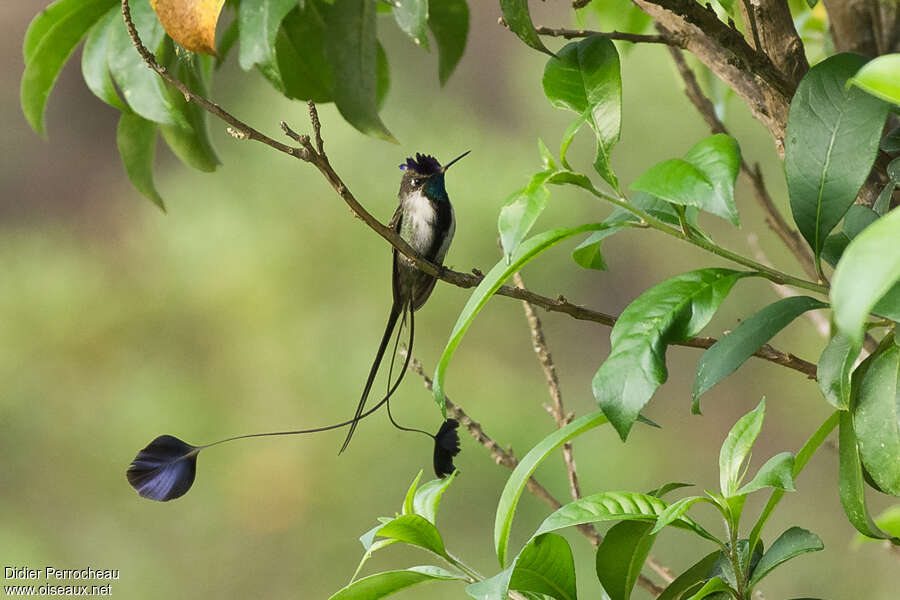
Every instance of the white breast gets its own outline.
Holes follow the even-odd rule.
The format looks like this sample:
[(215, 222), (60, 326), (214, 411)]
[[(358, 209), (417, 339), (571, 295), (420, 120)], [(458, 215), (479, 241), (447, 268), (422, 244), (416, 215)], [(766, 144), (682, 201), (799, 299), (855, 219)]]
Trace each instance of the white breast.
[(433, 241), (434, 227), (436, 219), (436, 212), (431, 202), (419, 191), (407, 196), (405, 208), (403, 232), (409, 235), (408, 243), (420, 253), (424, 253), (430, 248)]

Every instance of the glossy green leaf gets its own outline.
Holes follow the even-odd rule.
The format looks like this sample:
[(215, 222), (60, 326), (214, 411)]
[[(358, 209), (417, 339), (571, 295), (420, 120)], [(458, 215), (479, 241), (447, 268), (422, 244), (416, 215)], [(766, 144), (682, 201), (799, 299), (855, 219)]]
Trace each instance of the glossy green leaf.
[(885, 346), (872, 361), (861, 382), (855, 405), (852, 410), (854, 428), (858, 442), (859, 453), (863, 464), (880, 490), (895, 496), (900, 496), (900, 405), (900, 389), (897, 384), (900, 373), (900, 347), (890, 344)]
[(889, 319), (895, 322), (900, 322), (900, 282), (893, 285), (878, 302), (872, 310), (873, 313)]
[(325, 49), (327, 58), (334, 70), (335, 77), (334, 98), (336, 106), (346, 121), (363, 133), (392, 142), (397, 142), (380, 119), (377, 108), (377, 65), (376, 12), (375, 3), (368, 0), (336, 0), (326, 15)]
[(441, 535), (434, 525), (422, 516), (415, 514), (405, 514), (390, 521), (381, 527), (377, 532), (376, 536), (397, 540), (401, 542), (426, 549), (442, 557), (447, 557), (447, 555)]
[(665, 363), (665, 351), (668, 345), (696, 335), (710, 320), (735, 283), (749, 274), (726, 269), (711, 268), (688, 272), (669, 279), (644, 292), (624, 310), (612, 330), (610, 355), (597, 372), (593, 380), (593, 391), (599, 405), (624, 441), (641, 411), (658, 387), (666, 381), (668, 375)]
[(395, 20), (400, 29), (410, 37), (414, 43), (428, 50), (429, 46), (427, 34), (427, 25), (429, 14), (429, 0), (394, 0), (392, 10)]
[(575, 262), (584, 268), (601, 270), (605, 270), (607, 267), (601, 252), (602, 241), (621, 230), (623, 226), (614, 226), (603, 230), (592, 233), (587, 239), (574, 249), (572, 256)]
[(156, 144), (156, 124), (132, 113), (123, 113), (119, 120), (117, 136), (117, 145), (127, 174), (133, 186), (143, 195), (149, 199), (161, 209), (166, 210), (163, 201), (156, 189), (153, 180), (153, 163)]
[(410, 514), (414, 514), (414, 509), (413, 504), (417, 489), (418, 484), (423, 474), (423, 470), (420, 470), (415, 478), (410, 485), (405, 496), (401, 511), (402, 515)]
[(565, 426), (552, 432), (526, 454), (513, 471), (505, 485), (497, 506), (494, 531), (494, 543), (497, 556), (502, 567), (506, 562), (510, 530), (517, 505), (528, 480), (541, 462), (548, 456), (568, 441), (587, 431), (607, 423), (607, 420), (599, 410), (577, 419)]
[(421, 486), (415, 493), (413, 500), (413, 512), (425, 518), (432, 523), (436, 525), (436, 518), (438, 510), (443, 494), (454, 480), (459, 471), (455, 470), (451, 475), (442, 479), (435, 479), (428, 482)]
[(447, 581), (458, 580), (465, 581), (465, 576), (434, 566), (417, 566), (405, 570), (384, 572), (369, 576), (353, 582), (332, 595), (328, 600), (375, 600), (386, 597), (394, 593), (418, 584), (436, 581)]
[(430, 0), (428, 24), (433, 34), (438, 47), (439, 59), (438, 70), (441, 86), (445, 85), (462, 57), (466, 46), (469, 27), (469, 10), (466, 0)]
[[(144, 118), (160, 124), (178, 126), (189, 131), (190, 126), (183, 114), (173, 103), (172, 98), (162, 78), (145, 64), (132, 43), (123, 21), (119, 18), (112, 28), (108, 40), (108, 64), (113, 78), (129, 107)], [(158, 52), (165, 38), (165, 32), (147, 0), (131, 0), (129, 3), (134, 24), (145, 46), (153, 52)]]
[(500, 6), (504, 20), (511, 31), (521, 39), (528, 46), (552, 56), (552, 52), (546, 48), (536, 31), (532, 21), (528, 5), (528, 0), (500, 0)]
[(870, 94), (885, 101), (900, 105), (900, 53), (880, 55), (867, 63), (852, 77), (852, 83)]
[(900, 152), (900, 127), (896, 127), (883, 137), (880, 143), (880, 149), (885, 152), (892, 153)]
[[(568, 543), (563, 537), (553, 534), (548, 534), (536, 538), (527, 545), (516, 559), (509, 583), (509, 589), (532, 592), (560, 600), (575, 600), (577, 596), (575, 567), (573, 555)], [(506, 600), (504, 596), (497, 600)]]
[(774, 569), (785, 562), (802, 554), (823, 550), (824, 545), (819, 537), (815, 534), (799, 527), (791, 527), (775, 540), (759, 561), (753, 571), (748, 585), (751, 589)]
[(740, 150), (735, 139), (723, 134), (718, 134), (709, 137), (696, 144), (682, 159), (671, 159), (657, 164), (646, 171), (631, 184), (630, 189), (648, 193), (678, 205), (695, 207), (729, 220), (734, 224), (738, 225), (738, 215), (734, 200), (734, 186), (741, 162)]
[[(565, 505), (547, 517), (536, 531), (535, 536), (580, 524), (622, 520), (655, 521), (667, 508), (668, 504), (655, 496), (625, 491), (614, 491), (591, 495)], [(717, 539), (689, 517), (681, 516), (670, 523), (676, 527), (691, 531), (708, 540), (715, 541)]]
[[(542, 81), (545, 94), (552, 105), (558, 108), (570, 110), (585, 118), (595, 132), (597, 139), (597, 151), (594, 166), (598, 173), (614, 188), (618, 189), (618, 181), (610, 166), (610, 152), (619, 139), (621, 128), (622, 89), (619, 58), (612, 41), (599, 36), (591, 36), (577, 42), (569, 43), (547, 62)], [(576, 121), (564, 137), (570, 142), (581, 123)], [(564, 162), (566, 143), (561, 155)]]
[(541, 159), (542, 166), (544, 170), (553, 172), (558, 170), (559, 168), (552, 153), (541, 138), (538, 138), (538, 148)]
[(818, 258), (827, 236), (853, 203), (873, 164), (888, 108), (887, 104), (853, 87), (847, 87), (847, 82), (866, 60), (856, 54), (840, 54), (828, 58), (811, 68), (799, 85), (791, 104), (785, 139), (785, 168), (793, 216), (802, 234)]
[[(179, 113), (190, 126), (189, 128), (166, 125), (160, 125), (160, 131), (165, 141), (179, 159), (184, 163), (203, 172), (212, 172), (221, 164), (209, 136), (208, 113), (197, 104), (187, 102), (178, 90), (169, 87), (165, 90), (169, 95), (173, 109)], [(203, 97), (207, 97), (207, 86), (203, 76), (204, 66), (201, 61), (213, 60), (194, 53), (190, 57), (176, 58), (176, 64), (169, 66), (169, 70), (192, 90)]]
[(638, 577), (656, 538), (655, 533), (650, 533), (654, 523), (635, 521), (622, 521), (608, 530), (596, 552), (595, 565), (597, 577), (611, 600), (629, 600)]
[(855, 342), (861, 341), (864, 331), (864, 324), (869, 314), (878, 302), (900, 279), (900, 229), (900, 210), (895, 209), (870, 225), (848, 245), (835, 271), (830, 292), (835, 322), (839, 330)]
[(896, 186), (892, 181), (883, 187), (872, 207), (873, 212), (879, 217), (885, 215), (889, 210), (893, 195), (894, 190)]
[(737, 491), (738, 495), (748, 494), (766, 487), (787, 491), (795, 491), (793, 480), (794, 456), (789, 452), (782, 452), (769, 459), (759, 470), (752, 480), (743, 486)]
[(851, 381), (852, 367), (861, 350), (861, 345), (853, 343), (844, 335), (837, 333), (831, 339), (824, 349), (817, 366), (817, 383), (827, 401), (833, 406), (841, 410), (848, 410), (850, 403)]
[(548, 178), (549, 173), (545, 172), (533, 176), (528, 185), (511, 195), (501, 209), (498, 219), (498, 227), (501, 243), (505, 256), (509, 260), (533, 226), (549, 202), (549, 193), (543, 182)]
[(37, 133), (44, 135), (44, 112), (50, 93), (63, 66), (81, 40), (94, 25), (114, 4), (116, 0), (82, 0), (74, 7), (71, 2), (58, 2), (36, 17), (32, 22), (26, 35), (24, 47), (26, 66), (22, 77), (20, 93), (21, 106), (29, 123)]
[[(841, 503), (848, 520), (863, 536), (879, 539), (891, 539), (891, 535), (881, 531), (873, 521), (871, 517), (866, 504), (863, 473), (857, 443), (857, 439), (853, 428), (852, 415), (846, 411), (841, 411), (840, 415), (839, 438), (839, 488)], [(892, 542), (900, 544), (900, 540), (894, 538)]]
[(824, 260), (833, 266), (838, 263), (847, 245), (869, 225), (879, 218), (880, 214), (868, 207), (860, 205), (854, 205), (847, 211), (841, 233), (829, 235), (826, 239), (821, 255)]
[(741, 481), (743, 463), (747, 458), (756, 439), (761, 430), (765, 414), (765, 398), (763, 398), (755, 409), (740, 418), (730, 431), (720, 450), (719, 464), (720, 474), (720, 486), (722, 494), (726, 497), (734, 496)]
[(663, 486), (646, 493), (650, 495), (661, 498), (672, 491), (679, 489), (693, 486), (695, 484), (680, 482), (672, 482), (664, 484)]
[(332, 101), (334, 97), (334, 70), (326, 57), (325, 50), (326, 28), (325, 21), (316, 2), (306, 2), (302, 10), (298, 8), (293, 9), (284, 17), (275, 39), (275, 62), (259, 62), (258, 67), (272, 84), (289, 98), (314, 101), (322, 103)]
[(698, 365), (693, 391), (693, 412), (699, 413), (699, 397), (723, 379), (735, 371), (761, 347), (785, 327), (805, 312), (826, 307), (824, 303), (806, 296), (795, 296), (776, 301), (740, 323), (731, 333), (723, 337), (703, 353)]
[(83, 78), (87, 86), (99, 99), (123, 112), (129, 110), (121, 99), (116, 89), (109, 71), (107, 56), (108, 56), (108, 42), (112, 28), (121, 17), (121, 7), (116, 3), (94, 26), (88, 35), (83, 49), (81, 66)]
[(710, 503), (718, 508), (717, 504), (709, 498), (704, 496), (691, 496), (680, 499), (669, 505), (659, 516), (651, 533), (657, 533), (666, 526), (672, 523), (686, 514), (689, 509), (695, 504), (702, 502)]
[(435, 371), (433, 389), (435, 401), (445, 411), (444, 383), (447, 368), (457, 347), (474, 319), (497, 289), (513, 274), (534, 258), (555, 245), (571, 237), (585, 232), (604, 229), (608, 225), (600, 224), (589, 224), (569, 229), (554, 229), (533, 236), (522, 243), (508, 263), (505, 259), (498, 262), (487, 274), (471, 295), (456, 322)]
[(276, 48), (275, 50), (276, 39), (283, 20), (292, 9), (297, 8), (298, 4), (296, 0), (256, 0), (249, 2), (243, 2), (239, 4), (237, 17), (239, 36), (239, 64), (245, 70), (249, 70), (258, 64), (273, 64), (275, 60)]
[(688, 598), (688, 600), (699, 600), (720, 592), (728, 592), (730, 589), (727, 583), (719, 577), (714, 577), (706, 582), (697, 592)]
[(567, 159), (567, 152), (575, 136), (581, 128), (587, 121), (590, 117), (590, 109), (588, 109), (569, 124), (563, 134), (560, 146), (560, 160), (564, 168), (571, 170), (572, 168)]
[(698, 586), (706, 581), (713, 566), (716, 562), (720, 554), (720, 551), (714, 551), (706, 556), (686, 570), (667, 586), (661, 595), (657, 597), (657, 600), (680, 600), (688, 590)]

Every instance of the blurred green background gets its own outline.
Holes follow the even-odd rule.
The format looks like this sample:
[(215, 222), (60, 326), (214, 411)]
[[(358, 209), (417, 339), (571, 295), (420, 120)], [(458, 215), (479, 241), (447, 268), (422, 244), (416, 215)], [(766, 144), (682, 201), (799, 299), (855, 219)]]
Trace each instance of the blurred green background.
[[(0, 451), (0, 561), (5, 566), (121, 569), (112, 595), (122, 598), (324, 598), (347, 583), (363, 551), (356, 537), (399, 508), (406, 487), (421, 468), (430, 476), (431, 441), (392, 429), (383, 415), (365, 421), (345, 455), (336, 455), (344, 433), (234, 443), (201, 454), (195, 488), (183, 498), (163, 505), (138, 498), (123, 475), (133, 455), (158, 434), (169, 433), (198, 444), (241, 433), (327, 424), (347, 418), (355, 405), (390, 307), (390, 248), (355, 219), (313, 168), (258, 145), (232, 140), (216, 122), (212, 130), (224, 165), (216, 174), (199, 174), (179, 164), (159, 145), (157, 184), (169, 207), (164, 215), (129, 187), (115, 149), (115, 112), (91, 97), (80, 78), (77, 57), (66, 67), (49, 105), (47, 141), (30, 131), (17, 105), (22, 39), (29, 20), (45, 3), (34, 1), (0, 3), (3, 26), (0, 98), (5, 119), (0, 168)], [(347, 127), (331, 105), (320, 107), (328, 156), (360, 200), (385, 222), (393, 212), (403, 157), (419, 150), (446, 160), (470, 148), (473, 153), (447, 175), (459, 225), (447, 263), (458, 270), (487, 269), (498, 259), (496, 221), (502, 201), (538, 168), (537, 137), (555, 149), (571, 115), (549, 107), (539, 85), (545, 59), (496, 24), (497, 4), (472, 1), (472, 29), (466, 54), (445, 89), (437, 84), (436, 58), (415, 47), (388, 21), (378, 31), (390, 57), (392, 86), (382, 118), (402, 144), (395, 146), (364, 137)], [(719, 444), (732, 423), (767, 395), (770, 412), (753, 460), (754, 468), (777, 451), (797, 449), (829, 411), (812, 381), (768, 363), (752, 361), (704, 397), (704, 417), (689, 415), (691, 382), (700, 351), (675, 347), (669, 351), (670, 379), (646, 411), (663, 429), (636, 428), (626, 446), (604, 427), (578, 439), (574, 448), (585, 493), (622, 489), (647, 490), (672, 479), (714, 488)], [(497, 297), (471, 328), (448, 373), (448, 393), (500, 443), (522, 455), (555, 426), (540, 405), (549, 400), (519, 303)], [(794, 523), (820, 534), (827, 549), (775, 572), (762, 586), (767, 597), (895, 598), (900, 578), (897, 556), (878, 544), (853, 545), (854, 532), (841, 513), (836, 486), (836, 454), (826, 448), (814, 459), (767, 528), (766, 542)], [(584, 272), (569, 258), (575, 240), (548, 253), (522, 273), (532, 289), (617, 314), (645, 288), (681, 271), (724, 263), (652, 232), (625, 232), (605, 244), (609, 272)], [(625, 186), (653, 162), (682, 154), (709, 132), (686, 100), (665, 48), (641, 46), (623, 55), (625, 122), (612, 162)], [(459, 477), (445, 497), (438, 523), (450, 550), (486, 574), (497, 571), (492, 551), (493, 509), (508, 473), (464, 433)], [(594, 407), (589, 380), (608, 352), (608, 329), (555, 314), (542, 314), (568, 409), (582, 415)], [(233, 61), (217, 78), (213, 96), (232, 112), (276, 137), (280, 119), (307, 131), (306, 106), (279, 98), (256, 73), (242, 73)], [(469, 292), (442, 283), (417, 318), (416, 354), (430, 372)], [(742, 229), (707, 216), (708, 229), (723, 245), (750, 253), (749, 235), (756, 233), (768, 259), (794, 274), (800, 271), (767, 228), (745, 184), (738, 193)], [(749, 161), (760, 161), (779, 206), (786, 208), (782, 171), (767, 133), (732, 99), (726, 119)], [(610, 210), (591, 197), (556, 188), (537, 229), (602, 219)], [(778, 296), (762, 281), (742, 281), (706, 332), (717, 335)], [(409, 373), (393, 403), (401, 421), (435, 431), (440, 417), (420, 379)], [(652, 554), (677, 572), (711, 549), (681, 532), (666, 531)], [(814, 361), (824, 343), (809, 321), (800, 320), (775, 340), (778, 346)], [(518, 548), (549, 510), (526, 494), (515, 522), (512, 543)], [(393, 547), (378, 553), (365, 572), (430, 563), (430, 557)], [(597, 597), (590, 545), (571, 532), (584, 597)], [(537, 474), (562, 501), (568, 496), (561, 459), (553, 458)], [(402, 593), (397, 598), (462, 598), (462, 585), (435, 585)], [(538, 23), (568, 24), (567, 3), (534, 7)], [(593, 142), (584, 137), (573, 150), (574, 163), (589, 170)], [(872, 497), (875, 513), (890, 503)], [(709, 512), (706, 526), (720, 526)]]

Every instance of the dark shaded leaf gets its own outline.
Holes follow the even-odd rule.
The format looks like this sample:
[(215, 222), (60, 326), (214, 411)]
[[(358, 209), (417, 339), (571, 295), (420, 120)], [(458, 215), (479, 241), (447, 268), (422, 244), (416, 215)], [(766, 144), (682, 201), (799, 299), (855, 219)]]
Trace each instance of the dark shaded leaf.
[(573, 555), (568, 543), (563, 537), (553, 534), (547, 534), (536, 538), (526, 545), (516, 560), (509, 584), (509, 589), (533, 592), (561, 600), (575, 600), (577, 596), (575, 567)]
[(119, 5), (115, 4), (94, 26), (88, 35), (83, 49), (81, 66), (83, 78), (87, 86), (99, 99), (123, 112), (129, 110), (121, 99), (116, 89), (109, 71), (107, 56), (108, 56), (108, 42), (112, 28), (118, 20), (122, 19)]
[(791, 527), (775, 540), (759, 561), (753, 571), (748, 585), (751, 589), (774, 569), (781, 564), (799, 555), (824, 549), (824, 545), (819, 537), (810, 531), (797, 527)]
[(382, 572), (354, 581), (331, 596), (328, 600), (376, 600), (421, 583), (439, 581), (466, 580), (463, 575), (454, 573), (435, 566), (416, 566), (406, 570)]
[[(221, 163), (209, 137), (208, 122), (208, 113), (197, 104), (188, 102), (178, 90), (168, 86), (167, 90), (174, 110), (178, 111), (191, 127), (187, 128), (160, 124), (160, 132), (173, 153), (184, 163), (203, 172), (213, 172)], [(207, 86), (202, 73), (206, 67), (202, 62), (213, 60), (194, 53), (193, 55), (175, 59), (175, 64), (169, 66), (169, 70), (192, 90), (203, 97), (207, 97)]]
[(132, 113), (123, 113), (119, 120), (117, 135), (117, 145), (127, 174), (132, 185), (142, 194), (164, 211), (165, 207), (162, 199), (155, 187), (153, 180), (153, 165), (156, 143), (156, 124)]
[(699, 397), (723, 379), (735, 371), (761, 347), (796, 318), (808, 311), (826, 307), (826, 304), (810, 297), (796, 296), (776, 301), (745, 320), (729, 334), (723, 337), (703, 353), (698, 365), (693, 391), (693, 413), (699, 413)]
[(812, 67), (800, 83), (791, 104), (785, 139), (785, 169), (794, 221), (818, 258), (822, 250), (826, 237), (846, 213), (868, 175), (877, 153), (888, 105), (854, 87), (847, 87), (847, 82), (866, 61), (861, 55), (840, 54), (828, 58)]
[(334, 96), (334, 70), (326, 58), (325, 49), (326, 30), (325, 21), (315, 2), (306, 2), (303, 9), (296, 8), (288, 13), (282, 21), (281, 26), (276, 35), (275, 46), (276, 62), (263, 62), (258, 64), (260, 70), (272, 84), (289, 98), (311, 100), (322, 103), (332, 101)]
[[(158, 501), (168, 501), (184, 495), (191, 487), (195, 479), (197, 455), (200, 448), (192, 446), (170, 435), (162, 435), (155, 439), (138, 453), (126, 472), (127, 479), (131, 485), (142, 497)], [(123, 114), (122, 118), (138, 118)]]
[(719, 592), (727, 592), (731, 588), (719, 577), (714, 577), (706, 582), (700, 589), (700, 590), (693, 594), (688, 600), (700, 600)]
[(721, 553), (720, 551), (714, 551), (706, 556), (686, 570), (667, 586), (661, 595), (657, 597), (657, 600), (680, 600), (686, 591), (706, 581), (711, 569), (716, 562)]
[(532, 22), (527, 0), (500, 0), (500, 5), (504, 20), (511, 31), (517, 35), (524, 43), (530, 47), (552, 56), (552, 52), (548, 50), (541, 40)]
[(647, 492), (648, 495), (654, 496), (660, 498), (672, 491), (687, 487), (692, 487), (694, 484), (679, 482), (671, 482), (665, 484), (659, 488)]
[(326, 27), (325, 48), (327, 57), (334, 70), (335, 79), (334, 98), (337, 107), (346, 121), (363, 133), (392, 142), (397, 142), (380, 119), (377, 109), (377, 88), (378, 84), (377, 67), (376, 12), (375, 3), (368, 0), (336, 0), (325, 16)]
[(437, 43), (439, 56), (439, 63), (438, 72), (441, 85), (445, 85), (462, 57), (466, 46), (469, 27), (469, 11), (466, 0), (430, 0), (428, 23)]
[(596, 552), (595, 565), (597, 577), (611, 600), (629, 600), (635, 584), (656, 537), (655, 533), (650, 533), (654, 523), (637, 521), (622, 521), (608, 530)]
[(24, 49), (26, 64), (21, 83), (20, 96), (22, 109), (29, 123), (37, 133), (44, 135), (44, 112), (50, 93), (63, 66), (81, 40), (100, 18), (115, 4), (115, 0), (82, 0), (76, 3), (63, 0), (52, 5), (33, 20), (26, 35)]
[(900, 127), (896, 127), (890, 131), (887, 135), (883, 137), (880, 143), (880, 149), (885, 152), (892, 153), (900, 152)]
[(624, 441), (641, 410), (668, 376), (665, 361), (665, 352), (668, 345), (696, 335), (710, 320), (735, 283), (750, 274), (726, 269), (711, 268), (693, 271), (668, 279), (643, 293), (624, 310), (612, 330), (610, 355), (597, 372), (593, 380), (593, 392), (601, 408)]
[(882, 349), (873, 359), (861, 382), (855, 404), (852, 409), (854, 430), (862, 463), (880, 490), (895, 496), (900, 496), (900, 416), (898, 380), (900, 376), (900, 347), (893, 344), (885, 344)]

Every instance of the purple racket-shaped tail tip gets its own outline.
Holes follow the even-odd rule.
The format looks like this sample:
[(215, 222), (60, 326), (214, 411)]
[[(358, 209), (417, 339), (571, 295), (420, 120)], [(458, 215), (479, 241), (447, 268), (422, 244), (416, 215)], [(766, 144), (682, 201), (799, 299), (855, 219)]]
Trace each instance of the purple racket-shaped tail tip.
[(184, 495), (191, 487), (195, 479), (197, 455), (200, 449), (170, 435), (163, 435), (158, 437), (138, 453), (126, 472), (127, 479), (140, 496), (157, 501), (168, 501)]
[(439, 478), (443, 478), (453, 473), (455, 467), (453, 463), (453, 458), (460, 453), (460, 441), (457, 429), (460, 423), (456, 420), (451, 418), (446, 420), (441, 426), (434, 438), (435, 445), (434, 447), (433, 464), (435, 473)]

